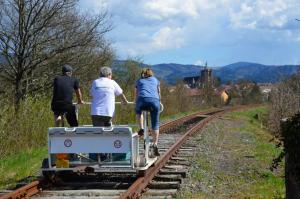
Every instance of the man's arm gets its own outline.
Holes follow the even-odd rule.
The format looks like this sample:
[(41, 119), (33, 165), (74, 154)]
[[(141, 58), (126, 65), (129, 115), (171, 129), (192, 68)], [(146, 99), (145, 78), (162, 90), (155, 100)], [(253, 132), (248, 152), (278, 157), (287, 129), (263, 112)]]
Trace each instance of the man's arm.
[(128, 102), (125, 95), (123, 93), (119, 96), (121, 96), (122, 103), (126, 105), (127, 103), (128, 105)]
[(121, 96), (122, 104), (126, 105), (127, 103), (128, 105), (128, 102), (124, 94), (123, 95), (123, 91), (119, 85), (113, 80), (112, 81), (114, 82), (115, 92), (114, 92), (116, 96)]
[(83, 104), (84, 102), (82, 99), (82, 94), (80, 88), (79, 88), (76, 90), (75, 91), (78, 103), (79, 104)]

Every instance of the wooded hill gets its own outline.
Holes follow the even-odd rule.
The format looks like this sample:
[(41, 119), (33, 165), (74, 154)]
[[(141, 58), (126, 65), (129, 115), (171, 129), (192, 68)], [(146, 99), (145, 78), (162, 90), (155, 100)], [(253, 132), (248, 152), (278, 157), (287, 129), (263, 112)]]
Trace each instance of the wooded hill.
[[(300, 65), (266, 65), (254, 63), (246, 62), (238, 62), (232, 64), (221, 67), (212, 66), (213, 71), (213, 75), (221, 78), (222, 84), (231, 81), (236, 82), (241, 79), (245, 79), (257, 82), (258, 83), (274, 83), (278, 82), (284, 78), (300, 72)], [(176, 84), (176, 82), (181, 81), (184, 77), (195, 76), (200, 75), (200, 70), (205, 66), (191, 65), (187, 65), (172, 63), (166, 63), (162, 64), (157, 64), (151, 66), (157, 76), (169, 84)], [(124, 62), (119, 60), (114, 62), (114, 66), (117, 70), (117, 66)]]

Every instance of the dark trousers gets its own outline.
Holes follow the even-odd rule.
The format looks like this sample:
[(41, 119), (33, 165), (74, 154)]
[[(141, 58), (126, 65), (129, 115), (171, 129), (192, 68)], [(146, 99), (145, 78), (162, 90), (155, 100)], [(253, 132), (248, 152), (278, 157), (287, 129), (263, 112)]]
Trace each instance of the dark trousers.
[(76, 108), (75, 106), (71, 106), (73, 107), (66, 113), (66, 117), (67, 121), (71, 127), (76, 127), (80, 124), (78, 124), (78, 120), (76, 114)]
[(71, 127), (77, 127), (78, 125), (78, 120), (76, 114), (76, 109), (75, 105), (64, 105), (57, 103), (52, 103), (52, 110), (56, 116), (63, 115), (65, 115), (67, 120), (67, 121)]
[(112, 125), (111, 122), (112, 117), (107, 116), (93, 115), (92, 116), (92, 122), (93, 126), (97, 126), (110, 127)]

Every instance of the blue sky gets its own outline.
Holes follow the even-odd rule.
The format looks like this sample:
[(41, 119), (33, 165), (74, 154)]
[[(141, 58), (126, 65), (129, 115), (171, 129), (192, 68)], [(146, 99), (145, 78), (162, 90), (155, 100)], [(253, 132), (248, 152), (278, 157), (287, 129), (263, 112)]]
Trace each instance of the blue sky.
[(95, 13), (105, 9), (110, 14), (114, 29), (106, 36), (112, 43), (117, 55), (118, 59), (138, 58), (149, 64), (167, 63), (196, 64), (202, 65), (207, 61), (209, 66), (221, 66), (240, 61), (247, 61), (271, 65), (294, 64), (300, 64), (300, 21), (296, 21), (295, 17), (300, 19), (300, 0), (183, 0), (80, 0), (79, 5), (81, 10)]

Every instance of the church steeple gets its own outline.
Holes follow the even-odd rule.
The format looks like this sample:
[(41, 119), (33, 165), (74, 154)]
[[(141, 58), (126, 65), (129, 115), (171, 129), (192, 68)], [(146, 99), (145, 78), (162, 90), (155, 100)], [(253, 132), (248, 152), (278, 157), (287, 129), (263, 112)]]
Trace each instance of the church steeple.
[(201, 84), (201, 88), (208, 87), (212, 87), (212, 69), (209, 69), (208, 66), (207, 61), (206, 61), (204, 69), (201, 70), (201, 74), (200, 78)]

